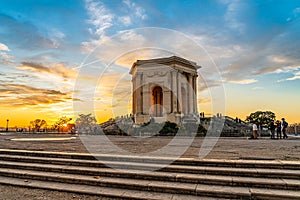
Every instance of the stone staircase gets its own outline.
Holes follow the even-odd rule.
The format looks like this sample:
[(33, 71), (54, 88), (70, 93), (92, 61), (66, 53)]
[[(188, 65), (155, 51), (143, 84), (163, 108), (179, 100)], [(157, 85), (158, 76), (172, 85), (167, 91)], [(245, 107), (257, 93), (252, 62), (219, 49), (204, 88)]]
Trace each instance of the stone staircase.
[(0, 184), (79, 193), (93, 195), (97, 195), (114, 199), (217, 199), (300, 199), (300, 162), (294, 161), (231, 160), (213, 160), (186, 158), (181, 158), (170, 164), (169, 163), (173, 160), (169, 158), (164, 158), (112, 155), (95, 155), (75, 153), (48, 152), (38, 151), (16, 150), (0, 149)]
[(225, 117), (224, 126), (221, 135), (223, 137), (235, 137), (248, 136), (252, 135), (252, 126), (249, 124), (243, 121), (240, 122), (242, 123), (238, 123), (232, 118), (227, 116)]

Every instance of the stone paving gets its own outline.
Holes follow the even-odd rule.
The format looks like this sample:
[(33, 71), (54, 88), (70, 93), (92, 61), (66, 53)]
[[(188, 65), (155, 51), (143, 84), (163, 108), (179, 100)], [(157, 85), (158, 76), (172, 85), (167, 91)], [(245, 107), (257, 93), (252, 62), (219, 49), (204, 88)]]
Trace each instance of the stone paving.
[[(62, 152), (95, 153), (108, 153), (112, 154), (117, 153), (109, 146), (107, 141), (111, 142), (114, 146), (124, 150), (126, 152), (130, 152), (137, 155), (158, 150), (168, 145), (172, 141), (173, 137), (154, 137), (146, 138), (123, 136), (82, 136), (74, 138), (71, 140), (58, 140), (16, 141), (12, 141), (13, 138), (47, 138), (74, 137), (73, 135), (61, 134), (42, 134), (0, 133), (0, 148), (5, 149), (21, 149)], [(257, 140), (247, 140), (247, 138), (218, 138), (216, 144), (205, 158), (212, 159), (246, 159), (269, 160), (300, 160), (300, 137), (291, 137), (286, 140), (272, 140), (268, 138), (261, 138)], [(208, 139), (204, 141), (204, 138), (195, 138), (193, 142), (189, 145), (187, 151), (180, 157), (198, 158), (201, 145), (204, 143), (208, 143), (217, 139), (215, 138)], [(186, 148), (183, 144), (188, 138), (183, 137), (174, 144), (172, 144), (173, 149)], [(91, 152), (91, 150), (96, 150), (96, 152)]]
[(106, 198), (97, 196), (85, 195), (55, 191), (28, 188), (11, 186), (0, 185), (0, 199), (3, 200), (21, 200), (19, 199), (26, 200), (54, 200), (52, 199), (63, 200), (108, 200), (111, 198)]

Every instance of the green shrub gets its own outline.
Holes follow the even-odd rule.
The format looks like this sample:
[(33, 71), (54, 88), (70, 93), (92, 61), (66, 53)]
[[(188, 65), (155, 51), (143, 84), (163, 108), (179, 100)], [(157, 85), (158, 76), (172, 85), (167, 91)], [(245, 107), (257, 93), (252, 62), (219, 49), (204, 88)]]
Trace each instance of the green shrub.
[(164, 125), (162, 129), (159, 131), (159, 135), (166, 136), (172, 136), (176, 135), (177, 131), (178, 133), (178, 129), (179, 129), (177, 124), (175, 123), (174, 123), (167, 121)]
[(198, 127), (197, 131), (197, 135), (195, 136), (202, 137), (206, 136), (207, 131), (203, 125), (201, 124), (199, 124)]

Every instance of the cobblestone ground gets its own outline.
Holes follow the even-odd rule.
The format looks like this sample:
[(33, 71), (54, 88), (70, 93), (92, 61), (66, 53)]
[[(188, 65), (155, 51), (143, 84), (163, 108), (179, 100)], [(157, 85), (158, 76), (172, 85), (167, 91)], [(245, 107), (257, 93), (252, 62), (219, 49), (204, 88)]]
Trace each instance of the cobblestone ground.
[[(272, 140), (268, 138), (261, 138), (257, 140), (247, 140), (247, 138), (219, 138), (212, 149), (205, 158), (210, 159), (237, 159), (280, 160), (295, 160), (300, 161), (300, 137), (294, 137), (290, 136), (288, 140)], [(89, 153), (87, 149), (98, 150), (97, 153), (101, 153), (101, 148), (109, 148), (106, 141), (101, 138), (90, 136), (77, 136), (57, 134), (40, 134), (0, 133), (0, 148), (11, 149), (21, 149), (62, 152), (70, 152)], [(88, 199), (106, 199), (93, 196), (80, 195), (76, 194), (43, 190), (22, 188), (17, 187), (5, 186), (0, 186), (0, 199), (22, 199), (26, 200), (37, 199)], [(150, 152), (160, 149), (171, 143), (173, 137), (160, 137), (144, 138), (124, 136), (108, 136), (107, 139), (120, 149), (136, 154)], [(209, 139), (204, 141), (204, 138), (195, 138), (187, 150), (181, 157), (198, 158), (201, 145), (212, 142), (215, 139)], [(65, 141), (12, 141), (13, 138), (60, 138), (63, 137), (77, 137), (73, 139)], [(178, 148), (182, 147), (181, 138), (177, 145), (172, 146)], [(113, 151), (104, 151), (111, 153), (117, 153)], [(188, 138), (182, 138), (183, 142)]]

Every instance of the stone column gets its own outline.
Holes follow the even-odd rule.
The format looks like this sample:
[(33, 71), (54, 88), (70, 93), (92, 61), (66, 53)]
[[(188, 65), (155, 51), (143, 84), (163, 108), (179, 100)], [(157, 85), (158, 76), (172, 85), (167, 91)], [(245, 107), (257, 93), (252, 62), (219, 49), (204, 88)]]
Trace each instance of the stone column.
[(132, 112), (135, 116), (137, 110), (136, 103), (137, 102), (136, 95), (137, 94), (136, 91), (136, 76), (133, 76), (132, 81), (133, 86), (132, 91), (133, 95), (132, 104)]
[(181, 83), (180, 72), (178, 72), (176, 77), (177, 81), (176, 80), (177, 84), (177, 93), (178, 91), (177, 100), (177, 108), (179, 113), (181, 113), (183, 104), (182, 100)]
[(193, 80), (194, 86), (193, 88), (194, 92), (194, 113), (198, 114), (196, 113), (198, 113), (197, 108), (197, 75), (194, 75), (193, 78), (194, 82)]
[(142, 87), (142, 74), (140, 73), (136, 73), (136, 91), (137, 107), (137, 114), (141, 114), (142, 112), (142, 96), (141, 94), (142, 90), (141, 85)]
[(188, 89), (187, 87), (188, 93), (188, 102), (187, 100), (188, 108), (188, 114), (194, 113), (193, 112), (194, 108), (193, 110), (194, 105), (193, 107), (194, 103), (193, 98), (194, 98), (193, 91), (193, 82), (192, 78), (193, 78), (191, 74), (189, 74), (188, 77)]
[(171, 105), (172, 107), (171, 103), (172, 105), (171, 98), (171, 93), (170, 89), (166, 88), (164, 88), (163, 91), (163, 106), (165, 110), (164, 110), (166, 114), (172, 113), (171, 112)]
[(173, 71), (171, 72), (172, 78), (172, 103), (171, 101), (173, 108), (172, 106), (172, 111), (173, 113), (178, 112), (177, 101), (178, 96), (178, 92), (177, 83), (178, 85), (177, 78), (177, 73), (179, 72), (175, 71)]
[(150, 101), (150, 87), (149, 83), (145, 83), (147, 84), (143, 85), (143, 113), (147, 115), (148, 113), (149, 115)]

